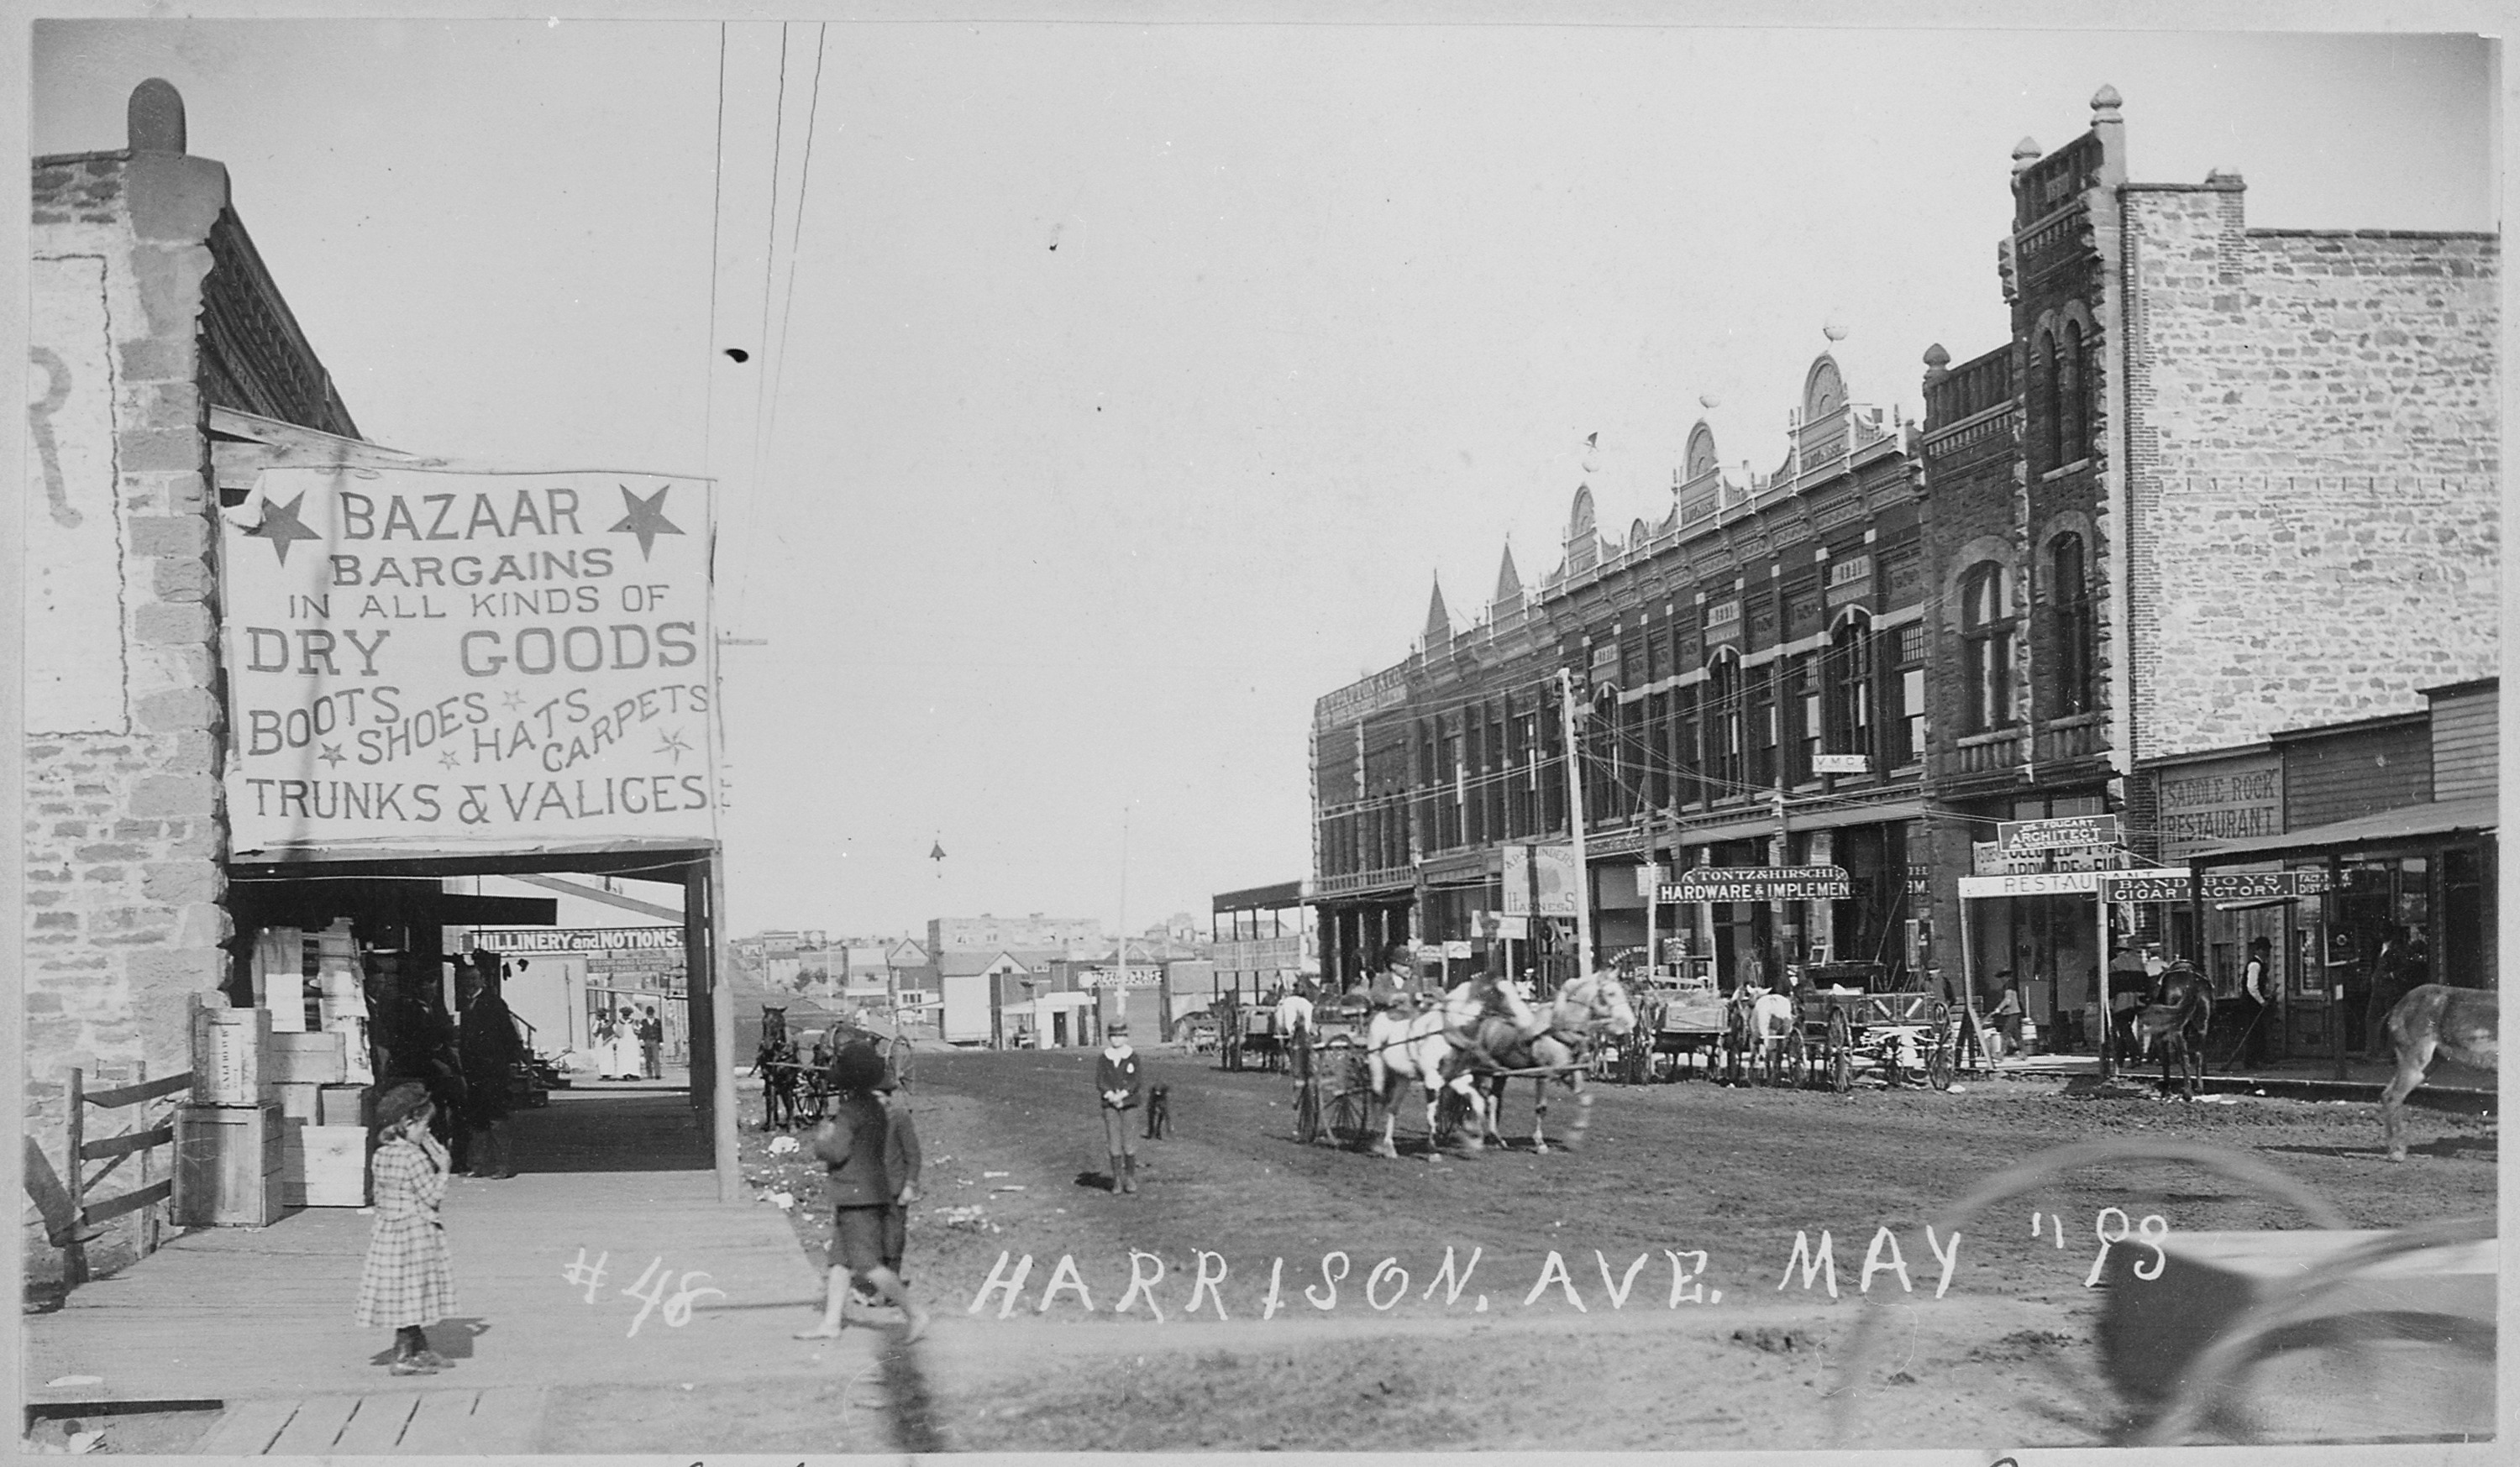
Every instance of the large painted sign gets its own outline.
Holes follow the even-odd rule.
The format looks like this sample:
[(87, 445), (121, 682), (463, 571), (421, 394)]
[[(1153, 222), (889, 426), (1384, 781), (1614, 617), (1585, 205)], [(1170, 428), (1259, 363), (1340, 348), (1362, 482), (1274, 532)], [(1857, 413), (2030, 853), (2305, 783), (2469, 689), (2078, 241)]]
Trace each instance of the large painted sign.
[(1508, 917), (1576, 917), (1581, 879), (1572, 843), (1508, 844), (1502, 850), (1502, 909)]
[(127, 733), (123, 626), (124, 557), (115, 465), (114, 349), (108, 329), (104, 260), (94, 256), (36, 259), (31, 267), (26, 456), (23, 503), (24, 729), (29, 733)]
[(326, 466), (265, 469), (247, 505), (226, 516), (222, 577), (231, 737), (227, 791), (236, 851), (372, 846), (528, 851), (628, 838), (715, 839), (709, 484), (702, 480), (612, 472), (491, 473)]

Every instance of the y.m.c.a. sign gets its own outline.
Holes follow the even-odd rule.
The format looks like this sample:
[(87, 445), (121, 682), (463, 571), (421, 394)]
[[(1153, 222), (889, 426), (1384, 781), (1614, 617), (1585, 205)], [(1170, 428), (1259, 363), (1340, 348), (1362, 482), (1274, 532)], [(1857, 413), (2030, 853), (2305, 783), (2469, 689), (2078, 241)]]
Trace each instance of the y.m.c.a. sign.
[(346, 846), (423, 846), (487, 852), (623, 838), (713, 839), (715, 814), (708, 556), (712, 514), (706, 481), (615, 472), (463, 473), (415, 468), (324, 466), (264, 469), (247, 504), (227, 516), (221, 590), (231, 703), (227, 801), (238, 853)]

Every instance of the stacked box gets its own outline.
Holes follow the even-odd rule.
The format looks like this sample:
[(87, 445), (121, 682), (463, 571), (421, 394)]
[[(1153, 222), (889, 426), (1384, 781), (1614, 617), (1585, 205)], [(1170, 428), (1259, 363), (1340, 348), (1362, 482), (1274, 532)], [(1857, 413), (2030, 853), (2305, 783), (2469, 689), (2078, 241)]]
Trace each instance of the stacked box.
[(373, 1126), (374, 1088), (362, 1083), (319, 1086), (316, 1124), (327, 1128), (355, 1126), (365, 1129)]
[(256, 1008), (199, 1007), (193, 1010), (194, 1101), (201, 1105), (256, 1106), (274, 1098), (262, 1061), (270, 1035), (270, 1012)]
[(279, 1220), (285, 1207), (283, 1181), (286, 1122), (279, 1104), (245, 1106), (187, 1104), (177, 1107), (174, 1203), (177, 1222), (188, 1226), (263, 1226)]
[(284, 1200), (292, 1207), (367, 1207), (369, 1131), (363, 1126), (328, 1126), (289, 1124), (284, 1149), (282, 1184)]
[(344, 1038), (338, 1030), (313, 1033), (274, 1034), (266, 1057), (270, 1079), (276, 1083), (319, 1086), (345, 1082)]
[(293, 1123), (316, 1124), (320, 1122), (319, 1095), (323, 1087), (313, 1083), (281, 1082), (274, 1087), (286, 1120)]

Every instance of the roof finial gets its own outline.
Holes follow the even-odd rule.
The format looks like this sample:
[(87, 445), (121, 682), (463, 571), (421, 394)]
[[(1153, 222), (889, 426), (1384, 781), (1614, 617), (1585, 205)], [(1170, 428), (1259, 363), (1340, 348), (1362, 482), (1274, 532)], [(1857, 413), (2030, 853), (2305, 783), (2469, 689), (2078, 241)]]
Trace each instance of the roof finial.
[(2026, 171), (2042, 155), (2042, 151), (2033, 139), (2026, 136), (2012, 150), (2013, 171), (2016, 176)]
[(2122, 102), (2120, 95), (2112, 85), (2104, 83), (2092, 96), (2090, 105), (2094, 114), (2094, 123), (2120, 121), (2119, 111)]

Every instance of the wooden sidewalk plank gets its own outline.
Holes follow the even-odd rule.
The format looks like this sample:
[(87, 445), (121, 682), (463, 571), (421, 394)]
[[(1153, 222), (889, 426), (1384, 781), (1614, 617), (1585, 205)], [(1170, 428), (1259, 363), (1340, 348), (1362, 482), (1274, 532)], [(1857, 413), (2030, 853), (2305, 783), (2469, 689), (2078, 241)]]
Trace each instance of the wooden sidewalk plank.
[(541, 1387), (509, 1387), (482, 1390), (471, 1420), (468, 1450), (494, 1455), (523, 1455), (530, 1451), (544, 1413), (549, 1391)]
[(299, 1403), (296, 1400), (246, 1400), (227, 1409), (191, 1450), (194, 1455), (211, 1457), (264, 1455), (297, 1410)]
[(297, 1411), (267, 1449), (272, 1455), (317, 1455), (329, 1453), (357, 1406), (358, 1398), (344, 1395), (312, 1396), (301, 1402)]
[(420, 1393), (418, 1405), (405, 1428), (398, 1451), (407, 1453), (478, 1454), (472, 1443), (472, 1416), (479, 1393), (472, 1390), (446, 1390)]
[(395, 1450), (421, 1399), (417, 1393), (399, 1392), (359, 1397), (357, 1409), (343, 1428), (331, 1451), (346, 1455), (375, 1455)]

